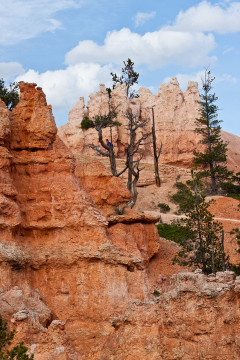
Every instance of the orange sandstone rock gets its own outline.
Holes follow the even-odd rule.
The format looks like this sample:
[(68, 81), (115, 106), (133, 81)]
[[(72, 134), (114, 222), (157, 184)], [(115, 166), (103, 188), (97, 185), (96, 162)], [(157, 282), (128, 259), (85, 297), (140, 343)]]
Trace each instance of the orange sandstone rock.
[(53, 115), (51, 106), (47, 104), (45, 95), (40, 88), (36, 88), (36, 84), (29, 84), (21, 82), (19, 84), (20, 92), (20, 100), (17, 106), (13, 110), (10, 115), (11, 121), (11, 149), (48, 149), (55, 139), (57, 130)]
[[(199, 103), (200, 98), (197, 82), (189, 81), (187, 90), (183, 93), (176, 78), (172, 78), (169, 83), (161, 84), (156, 95), (153, 95), (149, 89), (143, 88), (139, 88), (139, 98), (135, 98), (131, 101), (127, 98), (125, 84), (116, 86), (111, 95), (110, 105), (118, 111), (117, 120), (123, 125), (113, 129), (113, 139), (114, 149), (117, 157), (121, 158), (125, 158), (127, 145), (129, 136), (126, 126), (128, 122), (126, 114), (129, 109), (136, 115), (149, 122), (145, 129), (139, 129), (138, 136), (142, 135), (142, 133), (150, 133), (152, 124), (152, 108), (154, 109), (157, 144), (158, 149), (163, 143), (160, 164), (167, 164), (190, 168), (192, 167), (193, 152), (197, 147), (199, 151), (204, 148), (200, 141), (202, 137), (194, 132), (196, 126), (195, 120), (199, 115)], [(85, 111), (83, 98), (80, 99), (69, 113), (69, 122), (58, 129), (58, 133), (61, 138), (75, 154), (95, 155), (95, 152), (88, 146), (93, 143), (98, 146), (98, 139), (96, 130), (92, 129), (86, 130), (81, 130), (81, 121), (87, 114), (91, 119), (96, 115), (107, 113), (109, 108), (109, 97), (104, 85), (100, 85), (100, 90), (95, 94), (91, 94)], [(228, 166), (235, 171), (239, 171), (240, 167), (240, 140), (238, 136), (224, 132), (222, 132), (223, 141), (229, 141), (228, 162)], [(152, 144), (147, 144), (142, 147), (145, 160), (152, 161), (152, 155), (153, 153)], [(110, 138), (109, 129), (104, 129), (103, 134), (104, 138)]]
[[(239, 355), (239, 301), (240, 283), (238, 277), (234, 282), (230, 273), (206, 278), (201, 274), (183, 273), (169, 279), (166, 272), (151, 276), (150, 272), (160, 252), (167, 253), (158, 237), (154, 224), (159, 218), (128, 210), (122, 215), (115, 214), (111, 196), (122, 204), (130, 197), (119, 180), (113, 179), (99, 163), (84, 164), (77, 162), (71, 152), (56, 135), (55, 126), (50, 107), (46, 104), (44, 93), (33, 84), (21, 84), (20, 102), (11, 114), (1, 105), (0, 112), (6, 124), (1, 130), (0, 177), (2, 196), (0, 219), (0, 313), (9, 321), (10, 327), (16, 329), (16, 342), (24, 340), (37, 360), (164, 359), (189, 359), (206, 358), (213, 360), (227, 358), (237, 360)], [(159, 291), (159, 299), (153, 295), (154, 289)], [(102, 195), (105, 181), (107, 191)], [(94, 186), (102, 188), (100, 193)]]

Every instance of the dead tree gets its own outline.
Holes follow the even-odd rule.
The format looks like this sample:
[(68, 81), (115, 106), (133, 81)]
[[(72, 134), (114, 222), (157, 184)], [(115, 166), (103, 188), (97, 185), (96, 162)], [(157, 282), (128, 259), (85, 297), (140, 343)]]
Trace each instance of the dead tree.
[(142, 120), (140, 116), (133, 115), (131, 111), (127, 115), (128, 119), (128, 123), (127, 128), (129, 132), (129, 144), (127, 148), (126, 161), (126, 166), (128, 169), (128, 178), (127, 187), (131, 194), (131, 198), (129, 204), (130, 207), (133, 207), (136, 202), (138, 193), (137, 190), (137, 183), (139, 179), (139, 175), (141, 170), (142, 170), (139, 166), (141, 160), (143, 156), (140, 147), (147, 144), (143, 142), (149, 137), (150, 133), (144, 134), (137, 141), (137, 130), (146, 127), (147, 122), (146, 120)]
[[(109, 113), (104, 115), (99, 115), (95, 116), (93, 121), (94, 125), (95, 128), (98, 133), (98, 138), (99, 142), (101, 145), (106, 151), (102, 151), (99, 147), (93, 144), (89, 145), (89, 146), (101, 155), (104, 156), (109, 157), (110, 161), (110, 165), (111, 171), (113, 176), (117, 177), (124, 173), (127, 169), (127, 165), (122, 171), (118, 172), (117, 173), (116, 159), (115, 152), (114, 151), (112, 133), (112, 128), (115, 126), (119, 126), (122, 124), (117, 121), (113, 120), (116, 118), (117, 114), (115, 110), (109, 110)], [(103, 139), (102, 129), (109, 127), (110, 129), (110, 145), (107, 144)]]
[(154, 161), (155, 179), (155, 183), (159, 188), (161, 185), (161, 180), (160, 180), (158, 164), (160, 155), (162, 150), (162, 143), (161, 141), (161, 145), (157, 153), (156, 135), (155, 128), (154, 110), (152, 107), (152, 135), (153, 147)]

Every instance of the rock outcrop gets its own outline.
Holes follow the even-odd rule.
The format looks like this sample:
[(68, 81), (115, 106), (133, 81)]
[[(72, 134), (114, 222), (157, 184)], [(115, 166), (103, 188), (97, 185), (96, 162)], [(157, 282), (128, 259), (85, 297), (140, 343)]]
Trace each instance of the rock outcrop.
[[(10, 327), (16, 329), (16, 342), (24, 340), (37, 360), (124, 359), (190, 359), (207, 358), (211, 360), (231, 358), (239, 359), (239, 278), (233, 281), (231, 273), (218, 274), (216, 278), (206, 277), (201, 274), (184, 273), (169, 279), (165, 274), (157, 273), (155, 260), (166, 253), (166, 247), (158, 237), (154, 223), (160, 218), (126, 209), (122, 216), (115, 212), (116, 202), (121, 207), (129, 200), (129, 194), (119, 179), (112, 178), (100, 163), (77, 160), (56, 133), (56, 129), (50, 108), (41, 89), (32, 84), (21, 83), (20, 103), (10, 113), (0, 102), (0, 179), (1, 183), (0, 206), (0, 314), (9, 321)], [(175, 246), (169, 243), (168, 248), (174, 252)], [(179, 271), (179, 266), (171, 269), (173, 273)], [(152, 277), (153, 266), (155, 271)]]
[(206, 276), (200, 273), (183, 272), (173, 276), (167, 284), (163, 284), (154, 290), (150, 299), (143, 301), (135, 300), (130, 303), (128, 308), (123, 316), (111, 319), (116, 331), (107, 340), (97, 359), (116, 359), (123, 360), (127, 359), (152, 360), (162, 359), (166, 360), (181, 359), (188, 360), (199, 359), (222, 360), (227, 359), (238, 360), (240, 352), (240, 345), (238, 329), (240, 320), (239, 301), (240, 277), (233, 281), (233, 273), (229, 272)]
[[(148, 121), (148, 125), (142, 130), (145, 133), (150, 133), (152, 124), (152, 108), (154, 109), (156, 129), (157, 147), (162, 143), (161, 164), (166, 164), (189, 168), (192, 167), (193, 152), (196, 148), (201, 149), (203, 145), (200, 142), (201, 137), (194, 132), (195, 126), (195, 120), (199, 115), (199, 103), (200, 98), (197, 82), (189, 81), (187, 90), (183, 93), (176, 78), (172, 78), (169, 83), (161, 84), (156, 95), (153, 95), (149, 89), (143, 88), (139, 88), (139, 98), (135, 98), (130, 102), (126, 95), (125, 84), (119, 85), (112, 91), (112, 96), (110, 102), (112, 107), (117, 109), (118, 114), (117, 119), (122, 125), (117, 128), (113, 128), (113, 142), (117, 157), (124, 159), (129, 136), (126, 127), (127, 121), (126, 114), (129, 108), (136, 115)], [(74, 154), (95, 155), (95, 152), (88, 146), (93, 143), (98, 146), (97, 132), (93, 129), (85, 130), (80, 129), (81, 121), (85, 115), (92, 119), (95, 115), (107, 113), (109, 108), (109, 97), (104, 85), (100, 85), (99, 91), (95, 94), (91, 94), (86, 110), (83, 97), (80, 99), (69, 113), (69, 120), (67, 124), (62, 126), (58, 129), (58, 134)], [(224, 132), (222, 133), (223, 139), (229, 142), (229, 157), (228, 155), (229, 168), (236, 171), (240, 169), (240, 140), (237, 136)], [(152, 160), (152, 145), (148, 144), (142, 147), (145, 160)], [(109, 138), (109, 129), (105, 129), (103, 133), (105, 138)]]
[[(112, 327), (109, 323), (109, 317), (116, 313), (120, 314), (125, 310), (130, 299), (137, 297), (144, 299), (147, 286), (144, 270), (150, 259), (158, 250), (158, 237), (154, 223), (159, 219), (140, 216), (132, 214), (128, 232), (128, 224), (122, 225), (117, 219), (110, 227), (106, 216), (114, 215), (114, 207), (109, 198), (114, 191), (115, 199), (121, 203), (129, 199), (129, 194), (118, 179), (113, 179), (109, 174), (103, 178), (110, 183), (103, 197), (101, 192), (90, 195), (91, 173), (85, 174), (84, 165), (78, 164), (66, 145), (56, 135), (55, 122), (42, 90), (35, 85), (20, 83), (21, 94), (19, 104), (10, 113), (1, 102), (0, 108), (2, 121), (1, 134), (1, 201), (0, 224), (1, 241), (0, 246), (0, 261), (1, 267), (0, 292), (4, 299), (11, 298), (14, 304), (2, 311), (2, 315), (10, 317), (15, 325), (20, 325), (22, 335), (28, 344), (34, 344), (35, 359), (52, 359), (67, 358), (72, 351), (78, 352), (77, 359), (88, 352), (88, 346), (98, 347)], [(43, 320), (39, 320), (38, 305), (28, 306), (37, 290), (48, 315)], [(89, 176), (90, 181), (86, 191), (78, 178)], [(56, 342), (53, 328), (61, 332), (60, 343)], [(97, 178), (95, 171), (95, 185), (101, 182), (101, 175)], [(106, 214), (99, 209), (106, 204)], [(94, 341), (96, 334), (102, 334), (98, 340)], [(20, 301), (15, 295), (26, 299)], [(100, 167), (94, 163), (93, 168)], [(45, 352), (50, 353), (47, 358)], [(33, 327), (34, 320), (37, 324)]]

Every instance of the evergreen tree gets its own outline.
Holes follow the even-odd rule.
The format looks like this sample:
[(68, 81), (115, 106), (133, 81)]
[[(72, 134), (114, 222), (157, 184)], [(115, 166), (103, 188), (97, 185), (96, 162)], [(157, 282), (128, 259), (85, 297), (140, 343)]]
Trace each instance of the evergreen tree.
[(139, 73), (135, 72), (133, 68), (134, 64), (129, 57), (127, 61), (123, 61), (124, 65), (122, 69), (122, 75), (118, 77), (117, 74), (115, 74), (111, 72), (112, 80), (114, 82), (114, 86), (117, 84), (121, 84), (125, 83), (126, 84), (127, 96), (131, 99), (138, 96), (135, 90), (130, 90), (133, 85), (138, 83), (138, 81)]
[(201, 95), (201, 100), (199, 103), (201, 104), (200, 117), (196, 119), (196, 126), (195, 132), (202, 135), (201, 143), (206, 145), (204, 152), (194, 151), (194, 161), (195, 165), (200, 165), (205, 169), (200, 172), (201, 177), (210, 177), (211, 181), (211, 194), (217, 194), (220, 183), (228, 178), (231, 173), (227, 169), (226, 164), (227, 143), (224, 143), (221, 137), (221, 128), (217, 113), (219, 108), (216, 104), (217, 99), (216, 95), (211, 93), (213, 78), (210, 71), (205, 71), (205, 77), (202, 86), (203, 93)]
[(7, 327), (7, 322), (3, 320), (1, 316), (0, 317), (0, 360), (32, 360), (34, 359), (34, 355), (27, 355), (28, 347), (24, 346), (24, 342), (20, 342), (17, 346), (11, 347), (11, 344), (14, 337), (15, 331), (8, 332)]
[(19, 97), (18, 86), (16, 83), (11, 83), (8, 88), (6, 87), (3, 79), (0, 79), (0, 97), (5, 103), (7, 107), (10, 111), (16, 106), (19, 101)]
[(225, 269), (225, 262), (224, 251), (222, 241), (222, 226), (219, 222), (215, 221), (213, 216), (208, 209), (211, 201), (206, 201), (206, 195), (201, 192), (201, 183), (198, 175), (192, 172), (193, 179), (185, 184), (181, 183), (176, 183), (178, 191), (173, 197), (174, 202), (180, 205), (180, 209), (186, 217), (182, 219), (178, 226), (184, 227), (189, 235), (189, 239), (184, 239), (179, 243), (183, 248), (179, 251), (174, 260), (182, 265), (186, 265), (200, 267), (205, 274)]

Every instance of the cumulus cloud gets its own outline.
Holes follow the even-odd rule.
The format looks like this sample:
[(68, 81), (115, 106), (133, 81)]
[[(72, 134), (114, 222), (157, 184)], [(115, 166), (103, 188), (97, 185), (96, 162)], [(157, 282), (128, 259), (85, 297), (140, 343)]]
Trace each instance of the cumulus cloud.
[(191, 31), (226, 33), (236, 32), (240, 31), (240, 2), (225, 3), (214, 4), (214, 5), (207, 1), (203, 1), (197, 5), (190, 8), (184, 12), (182, 10), (177, 17), (174, 26), (170, 28), (177, 30), (182, 31)]
[(135, 27), (141, 26), (142, 25), (148, 21), (156, 16), (156, 12), (154, 11), (150, 12), (138, 12), (135, 17), (134, 19)]
[(19, 75), (24, 73), (24, 69), (22, 65), (20, 63), (16, 62), (1, 62), (0, 65), (0, 78), (3, 78), (5, 82), (6, 81), (10, 81), (15, 77)]
[[(202, 86), (202, 82), (204, 79), (205, 72), (206, 71), (202, 70), (194, 73), (185, 74), (179, 73), (174, 76), (178, 79), (178, 81), (183, 92), (187, 88), (188, 84), (189, 81), (193, 81), (198, 82), (200, 90)], [(221, 74), (219, 74), (215, 76), (216, 75), (212, 74), (215, 78), (214, 83), (213, 85), (221, 82), (226, 82), (234, 84), (238, 82), (238, 79), (229, 74), (225, 73)], [(169, 77), (168, 77), (164, 79), (164, 82), (169, 82), (171, 78)]]
[(45, 32), (54, 31), (61, 28), (61, 22), (54, 18), (54, 16), (58, 11), (70, 8), (79, 7), (81, 6), (83, 0), (26, 0), (0, 0), (0, 17), (1, 29), (5, 29), (1, 32), (0, 41), (0, 45), (10, 45), (15, 44), (23, 40), (33, 38), (40, 33)]
[(98, 90), (99, 84), (102, 83), (110, 85), (110, 73), (113, 69), (108, 66), (101, 66), (98, 64), (89, 63), (91, 64), (81, 63), (83, 64), (72, 65), (63, 70), (47, 71), (43, 73), (39, 73), (33, 70), (29, 70), (24, 74), (16, 78), (16, 81), (35, 82), (39, 86), (43, 88), (47, 98), (47, 102), (53, 106), (53, 109), (60, 110), (70, 110), (80, 96), (85, 96), (86, 101), (89, 94)]
[(161, 30), (153, 32), (148, 32), (142, 35), (130, 31), (130, 29), (124, 28), (119, 31), (108, 32), (103, 45), (99, 45), (95, 42), (90, 40), (80, 41), (78, 45), (66, 54), (65, 61), (69, 65), (73, 65), (78, 63), (91, 61), (102, 64), (110, 63), (121, 64), (123, 60), (129, 57), (138, 65), (143, 64), (156, 68), (171, 64), (194, 66), (207, 64), (212, 62), (213, 58), (209, 57), (209, 53), (215, 48), (215, 41), (212, 34), (204, 34), (200, 32), (194, 33), (159, 29)]

